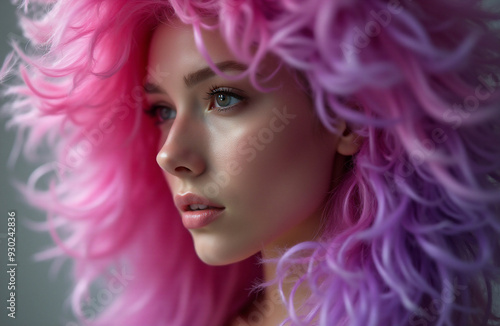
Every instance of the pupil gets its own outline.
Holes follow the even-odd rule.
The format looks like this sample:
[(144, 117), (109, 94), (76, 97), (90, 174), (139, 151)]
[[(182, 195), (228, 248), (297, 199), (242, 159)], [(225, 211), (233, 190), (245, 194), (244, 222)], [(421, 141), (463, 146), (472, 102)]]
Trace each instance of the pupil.
[(170, 117), (170, 110), (167, 108), (162, 108), (160, 111), (159, 116), (160, 114), (160, 119), (165, 120), (169, 119)]
[(217, 101), (220, 106), (224, 106), (229, 104), (228, 101), (228, 97), (226, 95), (222, 94), (218, 94), (217, 97)]

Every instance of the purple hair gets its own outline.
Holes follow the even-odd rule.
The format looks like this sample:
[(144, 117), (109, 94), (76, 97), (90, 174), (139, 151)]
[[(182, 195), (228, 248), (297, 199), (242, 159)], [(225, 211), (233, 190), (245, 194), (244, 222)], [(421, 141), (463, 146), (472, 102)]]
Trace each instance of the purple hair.
[[(280, 293), (288, 309), (290, 325), (483, 325), (494, 319), (492, 285), (500, 273), (499, 251), (500, 219), (500, 99), (498, 90), (500, 71), (500, 34), (495, 24), (500, 18), (497, 10), (475, 0), (368, 0), (364, 1), (298, 0), (251, 1), (119, 0), (39, 1), (34, 13), (26, 0), (21, 23), (30, 45), (26, 52), (14, 43), (18, 65), (6, 60), (1, 77), (14, 65), (21, 80), (4, 91), (15, 99), (5, 108), (13, 115), (9, 123), (19, 127), (25, 155), (32, 158), (49, 147), (54, 156), (36, 170), (22, 190), (32, 204), (48, 212), (47, 228), (59, 246), (40, 255), (42, 259), (67, 254), (73, 257), (76, 283), (72, 296), (73, 311), (86, 323), (94, 325), (222, 325), (235, 315), (249, 299), (249, 289), (268, 286), (254, 282), (262, 273), (258, 255), (236, 264), (218, 267), (204, 265), (196, 256), (190, 235), (183, 227), (155, 158), (159, 134), (151, 120), (144, 117), (143, 81), (146, 75), (157, 72), (145, 70), (149, 38), (155, 26), (175, 16), (192, 25), (199, 50), (209, 60), (200, 35), (206, 17), (217, 17), (217, 26), (232, 51), (249, 65), (249, 76), (257, 86), (255, 70), (260, 61), (268, 52), (276, 55), (304, 80), (318, 116), (325, 127), (335, 132), (335, 120), (342, 117), (359, 136), (360, 151), (348, 160), (343, 178), (332, 192), (323, 216), (327, 224), (320, 240), (301, 243), (287, 250), (279, 259), (276, 281), (282, 284), (288, 276), (298, 275), (296, 283), (308, 285), (312, 294), (302, 307), (292, 307), (294, 291), (288, 297)], [(111, 278), (125, 267), (134, 278), (99, 316), (85, 309), (91, 283)]]

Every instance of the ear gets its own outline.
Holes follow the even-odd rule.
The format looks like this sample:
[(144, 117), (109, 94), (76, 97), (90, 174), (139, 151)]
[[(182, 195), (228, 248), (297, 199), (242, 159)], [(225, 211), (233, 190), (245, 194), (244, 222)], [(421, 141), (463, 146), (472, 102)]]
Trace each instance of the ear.
[(360, 137), (355, 133), (351, 130), (344, 120), (339, 121), (339, 130), (343, 132), (338, 139), (337, 152), (342, 155), (347, 156), (353, 155), (358, 151), (361, 144)]

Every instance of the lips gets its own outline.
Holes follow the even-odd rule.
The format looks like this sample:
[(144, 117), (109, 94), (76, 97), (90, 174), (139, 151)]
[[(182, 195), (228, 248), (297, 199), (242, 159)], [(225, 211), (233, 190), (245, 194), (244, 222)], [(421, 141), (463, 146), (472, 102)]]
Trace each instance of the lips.
[(182, 195), (176, 195), (174, 198), (175, 205), (181, 214), (183, 225), (189, 229), (194, 229), (201, 228), (208, 225), (218, 218), (225, 209), (226, 208), (205, 198), (191, 193), (187, 193)]

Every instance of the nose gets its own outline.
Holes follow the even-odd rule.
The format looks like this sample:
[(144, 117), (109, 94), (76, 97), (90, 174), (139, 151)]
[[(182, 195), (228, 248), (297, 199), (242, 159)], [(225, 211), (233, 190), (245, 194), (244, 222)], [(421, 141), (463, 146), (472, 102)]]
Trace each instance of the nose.
[(203, 131), (201, 126), (197, 126), (194, 122), (179, 117), (176, 117), (160, 150), (157, 155), (157, 162), (160, 167), (169, 174), (181, 177), (193, 177), (201, 174), (205, 171), (206, 165), (202, 152), (204, 147), (202, 141), (207, 138), (202, 135)]

